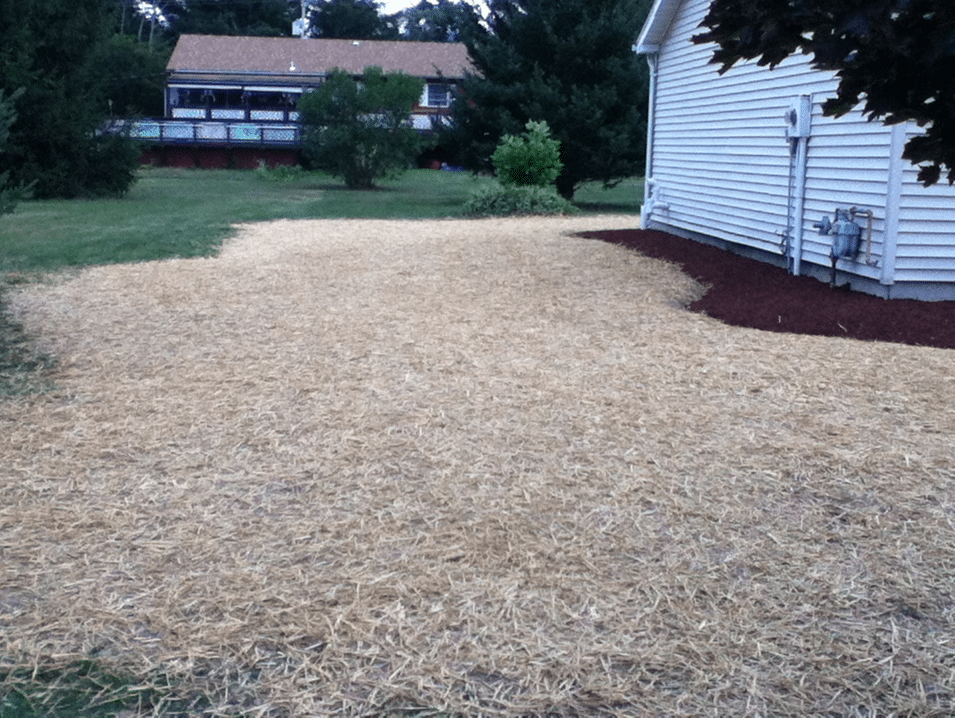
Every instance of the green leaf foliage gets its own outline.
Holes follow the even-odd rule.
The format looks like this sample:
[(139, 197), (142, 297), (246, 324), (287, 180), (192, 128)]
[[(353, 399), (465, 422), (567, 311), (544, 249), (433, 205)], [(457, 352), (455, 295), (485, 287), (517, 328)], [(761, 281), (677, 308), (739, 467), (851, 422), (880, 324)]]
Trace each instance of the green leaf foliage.
[(402, 39), (431, 42), (461, 42), (468, 28), (477, 25), (478, 16), (475, 6), (461, 0), (437, 0), (433, 2), (426, 0), (421, 0), (418, 4), (401, 11), (397, 18), (400, 27)]
[[(121, 194), (129, 188), (138, 159), (126, 140), (106, 141), (98, 133), (109, 116), (107, 96), (98, 74), (90, 71), (92, 56), (112, 34), (114, 3), (107, 0), (0, 0), (0, 89), (9, 93), (24, 87), (24, 92), (17, 102), (17, 118), (11, 126), (6, 151), (0, 158), (0, 173), (7, 172), (13, 184), (35, 184), (35, 194), (42, 198)], [(119, 176), (113, 175), (112, 169), (121, 169)]]
[(480, 188), (471, 195), (465, 204), (465, 214), (478, 217), (501, 216), (549, 215), (574, 214), (579, 212), (570, 202), (559, 195), (553, 188), (532, 185), (524, 186), (496, 184)]
[(164, 113), (164, 104), (163, 100), (166, 74), (165, 69), (172, 50), (161, 45), (153, 47), (128, 35), (115, 34), (97, 45), (91, 53), (85, 70), (85, 82), (90, 86), (98, 86), (111, 116), (129, 118), (138, 116), (153, 117), (162, 117)]
[(411, 126), (410, 114), (423, 89), (423, 80), (399, 72), (385, 73), (378, 67), (367, 67), (359, 81), (340, 70), (333, 70), (319, 88), (304, 95), (299, 105), (304, 130), (304, 153), (312, 165), (342, 179), (348, 188), (371, 188), (377, 179), (395, 176), (410, 167), (422, 146), (420, 134)]
[(190, 0), (175, 0), (162, 4), (164, 14), (170, 21), (172, 35), (189, 34), (259, 36), (286, 36), (290, 35), (292, 20), (299, 16), (299, 4), (280, 0), (242, 0), (236, 3), (225, 0), (201, 0), (197, 3)]
[(487, 26), (473, 27), (463, 36), (476, 71), (467, 77), (453, 107), (454, 125), (443, 139), (457, 151), (456, 161), (474, 171), (491, 170), (489, 159), (502, 136), (519, 133), (529, 119), (546, 121), (561, 147), (562, 170), (555, 183), (561, 195), (569, 199), (583, 182), (600, 181), (609, 187), (644, 170), (648, 76), (646, 62), (634, 55), (632, 47), (648, 11), (648, 0), (490, 0)]
[(560, 159), (560, 143), (552, 137), (546, 122), (529, 121), (526, 126), (526, 132), (521, 136), (505, 135), (491, 159), (501, 184), (505, 186), (547, 186), (552, 184), (560, 174), (563, 164)]
[(840, 81), (835, 95), (823, 104), (824, 115), (838, 116), (859, 105), (869, 119), (891, 124), (910, 120), (925, 128), (925, 133), (908, 140), (902, 156), (920, 166), (919, 178), (926, 186), (936, 183), (946, 167), (949, 184), (955, 182), (955, 2), (940, 0), (713, 0), (703, 25), (707, 30), (694, 38), (694, 43), (717, 43), (712, 60), (725, 72), (738, 62), (755, 59), (758, 64), (774, 67), (795, 52), (811, 55), (814, 68), (836, 72)]
[(316, 0), (308, 5), (313, 8), (308, 17), (311, 37), (350, 39), (396, 39), (398, 34), (397, 29), (386, 17), (379, 16), (378, 5), (374, 0)]

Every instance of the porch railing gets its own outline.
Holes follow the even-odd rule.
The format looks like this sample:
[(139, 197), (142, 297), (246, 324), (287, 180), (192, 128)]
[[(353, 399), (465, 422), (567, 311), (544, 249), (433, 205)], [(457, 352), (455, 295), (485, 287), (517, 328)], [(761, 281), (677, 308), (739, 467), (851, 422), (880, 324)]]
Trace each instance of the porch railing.
[[(199, 144), (237, 146), (246, 145), (300, 147), (302, 140), (302, 126), (296, 122), (277, 122), (233, 121), (183, 118), (179, 119), (151, 119), (132, 121), (118, 121), (109, 125), (105, 132), (128, 133), (130, 137), (147, 143), (168, 144)], [(415, 129), (424, 132), (431, 131), (435, 120), (445, 124), (448, 119), (442, 116), (423, 114), (413, 114), (410, 118)]]
[(135, 121), (113, 126), (111, 130), (128, 132), (130, 137), (149, 143), (243, 145), (255, 145), (297, 147), (301, 145), (301, 127), (296, 123), (265, 123), (245, 122), (193, 121), (181, 120), (147, 120)]

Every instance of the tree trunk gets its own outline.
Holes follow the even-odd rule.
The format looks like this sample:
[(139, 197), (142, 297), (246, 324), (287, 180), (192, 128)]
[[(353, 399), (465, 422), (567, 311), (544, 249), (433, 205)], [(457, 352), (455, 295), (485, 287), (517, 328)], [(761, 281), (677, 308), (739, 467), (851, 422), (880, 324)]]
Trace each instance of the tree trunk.
[(564, 174), (561, 174), (555, 181), (556, 190), (562, 197), (568, 201), (572, 201), (576, 188), (576, 183)]

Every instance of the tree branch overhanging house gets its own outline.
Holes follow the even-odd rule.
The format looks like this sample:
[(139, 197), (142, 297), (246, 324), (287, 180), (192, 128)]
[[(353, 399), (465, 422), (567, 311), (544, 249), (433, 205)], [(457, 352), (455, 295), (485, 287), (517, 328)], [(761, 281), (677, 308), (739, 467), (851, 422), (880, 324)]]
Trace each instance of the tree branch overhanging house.
[(133, 135), (148, 145), (147, 160), (158, 164), (253, 167), (261, 160), (271, 164), (296, 162), (300, 145), (297, 103), (303, 93), (321, 84), (330, 71), (337, 68), (359, 77), (367, 66), (379, 66), (386, 72), (400, 71), (424, 80), (425, 90), (410, 119), (417, 130), (429, 132), (434, 123), (448, 116), (455, 87), (471, 67), (465, 46), (461, 43), (182, 35), (168, 63), (165, 91), (165, 115), (163, 119), (140, 121), (134, 125)]

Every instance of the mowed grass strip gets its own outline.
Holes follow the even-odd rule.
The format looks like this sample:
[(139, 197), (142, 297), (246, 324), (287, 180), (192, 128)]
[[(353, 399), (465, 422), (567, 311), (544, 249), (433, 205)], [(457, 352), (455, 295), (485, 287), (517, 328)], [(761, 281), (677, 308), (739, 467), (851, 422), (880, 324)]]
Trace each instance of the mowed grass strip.
[[(491, 179), (460, 172), (413, 170), (370, 191), (349, 190), (327, 174), (304, 172), (288, 181), (270, 180), (260, 172), (237, 170), (195, 170), (164, 168), (144, 168), (129, 195), (121, 199), (33, 201), (21, 204), (13, 215), (0, 217), (0, 273), (46, 271), (74, 267), (213, 255), (224, 239), (232, 235), (236, 224), (280, 219), (361, 218), (402, 219), (431, 219), (461, 216), (468, 195)], [(598, 184), (581, 187), (575, 200), (583, 212), (638, 213), (642, 194), (642, 180), (626, 180), (608, 191)]]

